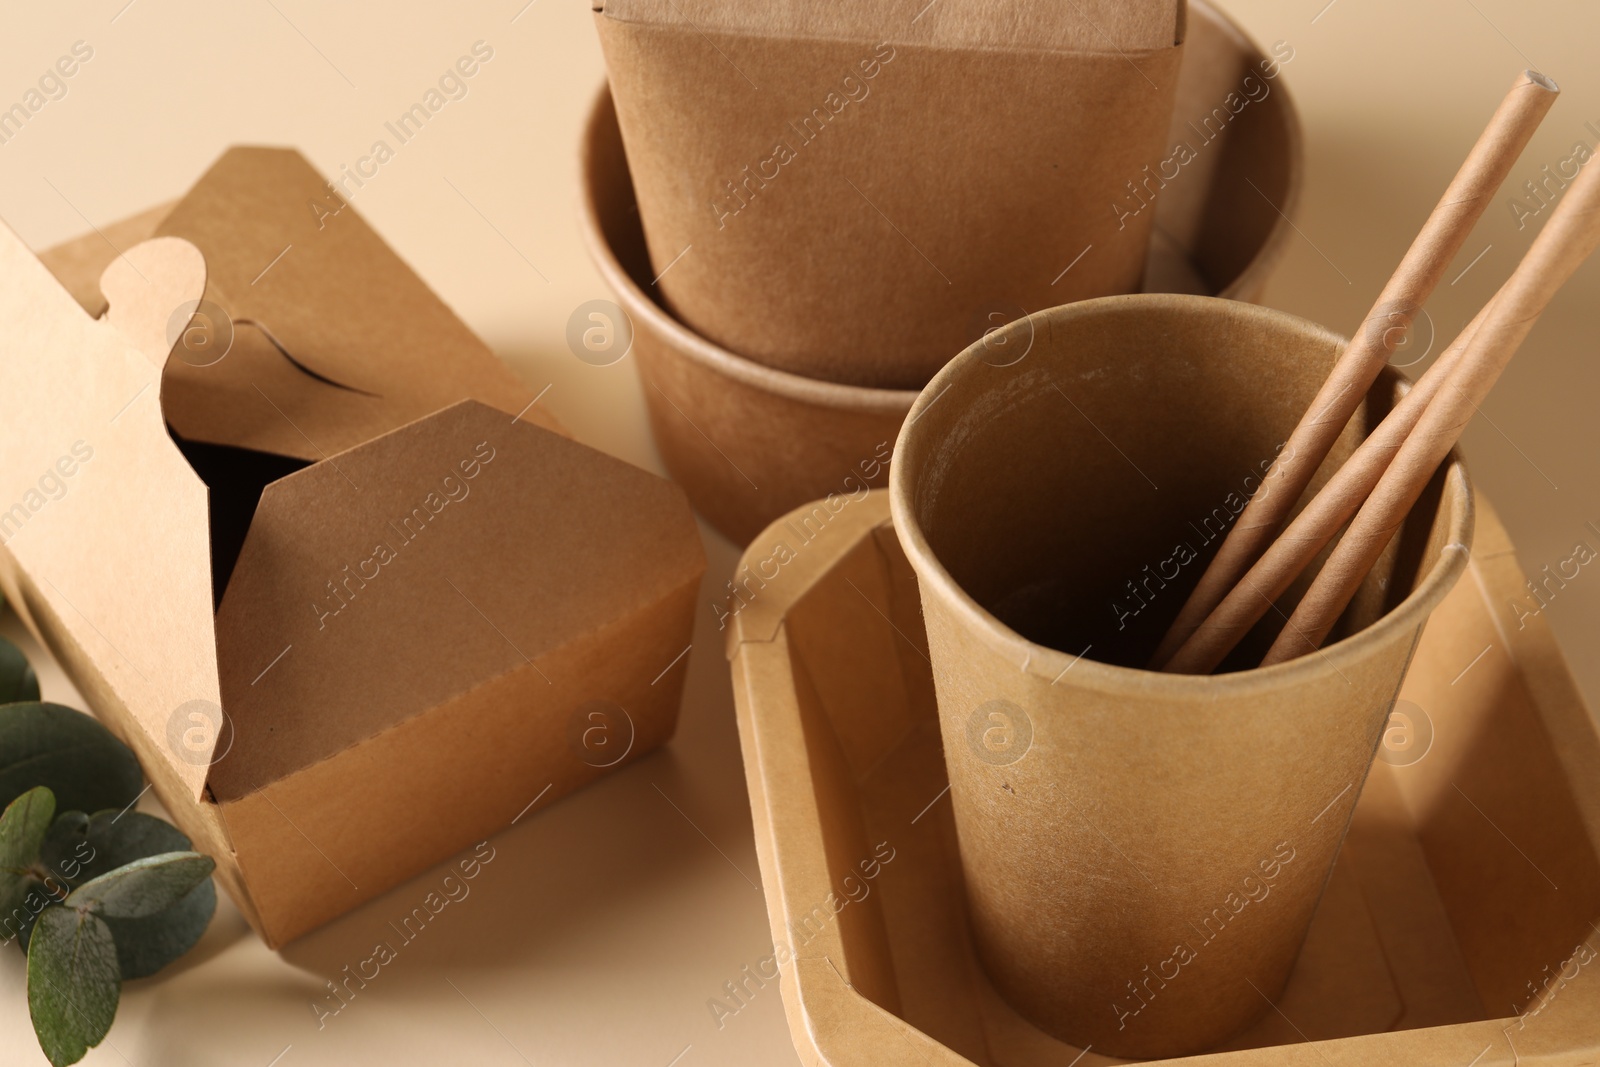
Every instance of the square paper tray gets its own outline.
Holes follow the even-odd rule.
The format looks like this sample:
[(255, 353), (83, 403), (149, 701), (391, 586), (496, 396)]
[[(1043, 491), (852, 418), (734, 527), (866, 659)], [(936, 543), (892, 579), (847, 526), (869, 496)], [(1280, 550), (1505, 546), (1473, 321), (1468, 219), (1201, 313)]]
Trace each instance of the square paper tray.
[[(1600, 1063), (1600, 738), (1543, 619), (1517, 617), (1530, 592), (1500, 522), (1482, 500), (1470, 570), (1430, 621), (1400, 696), (1410, 730), (1386, 739), (1290, 983), (1254, 1026), (1214, 1052), (1173, 1063), (1471, 1065)], [(1118, 1062), (1053, 1040), (1016, 1015), (989, 986), (970, 945), (916, 581), (897, 544), (883, 492), (857, 498), (835, 497), (779, 520), (753, 542), (736, 572), (727, 646), (775, 949), (757, 971), (781, 970), (782, 995), (795, 1045), (806, 1064), (1052, 1067)]]

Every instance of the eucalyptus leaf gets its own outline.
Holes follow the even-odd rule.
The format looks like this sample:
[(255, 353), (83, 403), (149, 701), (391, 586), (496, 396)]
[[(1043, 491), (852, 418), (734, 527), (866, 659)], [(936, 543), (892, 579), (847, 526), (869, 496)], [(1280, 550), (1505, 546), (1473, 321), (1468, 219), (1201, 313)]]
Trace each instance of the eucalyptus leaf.
[(20, 948), (23, 952), (27, 951), (32, 930), (39, 915), (51, 905), (59, 902), (59, 897), (51, 893), (42, 882), (31, 876), (23, 876), (16, 885), (12, 901), (6, 911), (0, 915), (0, 943), (16, 936)]
[(27, 989), (31, 1019), (41, 1048), (55, 1067), (76, 1063), (105, 1037), (113, 1022), (119, 1001), (121, 976), (111, 930), (98, 916), (63, 906), (50, 906), (39, 916), (28, 950)]
[(120, 812), (106, 810), (89, 817), (86, 840), (93, 854), (74, 883), (78, 884), (138, 860), (164, 853), (192, 851), (191, 840), (176, 827), (162, 819), (136, 811)]
[[(122, 812), (104, 811), (90, 817), (75, 812), (58, 817), (47, 840), (42, 858), (51, 870), (64, 877), (73, 887), (133, 861), (159, 854), (191, 850), (191, 840), (178, 829), (159, 818), (135, 811)], [(216, 909), (217, 895), (213, 881), (205, 879), (166, 911), (141, 919), (106, 918), (116, 944), (120, 968), (125, 979), (149, 977), (188, 951), (202, 937)], [(74, 819), (83, 821), (82, 832), (68, 822)]]
[(189, 951), (203, 936), (216, 909), (217, 895), (214, 882), (208, 878), (199, 883), (174, 905), (152, 916), (134, 919), (105, 918), (106, 925), (112, 930), (121, 972), (125, 979), (143, 978), (154, 974)]
[[(176, 827), (159, 818), (136, 811), (103, 811), (91, 816), (72, 811), (56, 816), (40, 854), (40, 865), (73, 889), (99, 876), (149, 856), (191, 850), (191, 840)], [(121, 973), (125, 979), (148, 977), (183, 955), (199, 941), (215, 912), (218, 896), (213, 882), (206, 878), (165, 911), (140, 919), (103, 917), (115, 940)], [(12, 923), (5, 925), (5, 913), (0, 913), (0, 941), (19, 933), (24, 951), (35, 914), (52, 899), (37, 881), (28, 881), (27, 887), (39, 890), (31, 901), (24, 897), (21, 908), (10, 908)]]
[(54, 820), (56, 799), (50, 789), (40, 786), (23, 793), (10, 802), (0, 815), (0, 870), (14, 870), (20, 873), (38, 859), (42, 846)]
[(0, 804), (7, 803), (31, 787), (43, 785), (52, 789), (61, 810), (95, 811), (126, 808), (140, 796), (144, 781), (135, 755), (102, 725), (88, 715), (60, 705), (35, 702), (0, 705)]
[(74, 890), (65, 901), (67, 906), (88, 910), (112, 918), (145, 918), (166, 910), (175, 904), (212, 873), (216, 864), (210, 857), (191, 852), (174, 852), (160, 854), (135, 861), (91, 880)]
[[(94, 855), (86, 837), (91, 818), (81, 812), (69, 811), (58, 814), (50, 826), (40, 850), (36, 869), (24, 877), (15, 901), (0, 912), (0, 941), (18, 935), (21, 949), (27, 951), (32, 927), (39, 913), (47, 904), (59, 902), (72, 888), (92, 875), (87, 873), (84, 857)], [(39, 879), (46, 874), (50, 876), (51, 888)]]
[(53, 820), (55, 801), (50, 789), (40, 787), (23, 794), (11, 802), (0, 816), (0, 937), (6, 940), (18, 935), (26, 936), (36, 914), (46, 901), (36, 896), (43, 888), (36, 874), (37, 861)]
[(37, 702), (40, 697), (38, 681), (34, 671), (23, 653), (10, 641), (0, 637), (0, 704), (19, 702)]
[(80, 811), (65, 811), (58, 814), (49, 829), (39, 855), (39, 866), (74, 887), (94, 875), (85, 872), (88, 860), (94, 856), (94, 851), (87, 838), (91, 817)]

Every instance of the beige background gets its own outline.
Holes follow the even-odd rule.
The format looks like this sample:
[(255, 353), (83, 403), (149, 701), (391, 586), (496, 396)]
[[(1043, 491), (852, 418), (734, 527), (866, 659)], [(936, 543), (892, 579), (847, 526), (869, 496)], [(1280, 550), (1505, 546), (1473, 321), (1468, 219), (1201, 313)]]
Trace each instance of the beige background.
[[(95, 0), (12, 11), (0, 43), (0, 107), (8, 107), (80, 39), (95, 55), (0, 153), (0, 216), (37, 248), (177, 195), (232, 141), (295, 144), (328, 174), (354, 161), (478, 39), (493, 46), (494, 57), (450, 105), (353, 197), (357, 208), (527, 380), (581, 440), (657, 471), (632, 362), (597, 369), (574, 358), (563, 340), (568, 316), (584, 300), (609, 296), (582, 253), (575, 220), (577, 132), (603, 71), (587, 5), (571, 0), (319, 5), (306, 0), (250, 0), (225, 6), (189, 0)], [(437, 882), (425, 875), (274, 956), (225, 902), (200, 948), (161, 978), (128, 986), (114, 1030), (88, 1064), (436, 1063), (710, 1065), (795, 1063), (775, 986), (718, 1028), (706, 1001), (770, 949), (724, 661), (708, 608), (700, 619), (681, 728), (671, 748), (495, 838), (496, 857), (471, 890), (322, 1030), (308, 1004), (343, 966), (366, 957), (388, 921), (410, 910)], [(1224, 4), (1263, 44), (1285, 39), (1297, 52), (1285, 75), (1307, 128), (1305, 193), (1296, 236), (1266, 301), (1346, 331), (1352, 330), (1515, 72), (1535, 64), (1566, 90), (1512, 178), (1516, 186), (1600, 135), (1600, 5), (1513, 0), (1229, 0)], [(1600, 463), (1600, 369), (1592, 311), (1600, 297), (1600, 264), (1590, 264), (1552, 306), (1466, 438), (1475, 480), (1496, 502), (1530, 571), (1566, 558), (1580, 539), (1599, 549)], [(1536, 228), (1518, 229), (1505, 195), (1488, 213), (1430, 307), (1438, 351), (1510, 270)], [(1592, 707), (1600, 700), (1600, 575), (1583, 571), (1547, 609)], [(44, 1063), (27, 1030), (22, 958), (10, 949), (0, 955), (0, 1063)], [(711, 534), (707, 601), (734, 565), (736, 550)], [(56, 671), (45, 669), (46, 698), (77, 702)]]

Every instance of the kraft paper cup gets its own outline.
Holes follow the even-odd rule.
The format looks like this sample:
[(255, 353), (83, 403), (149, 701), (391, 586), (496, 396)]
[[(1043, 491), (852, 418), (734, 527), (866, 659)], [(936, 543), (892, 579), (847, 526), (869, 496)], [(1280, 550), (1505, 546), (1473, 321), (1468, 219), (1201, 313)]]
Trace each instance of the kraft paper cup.
[[(631, 324), (631, 354), (637, 358), (654, 437), (670, 475), (684, 487), (696, 509), (731, 540), (744, 545), (772, 521), (810, 500), (888, 484), (883, 462), (918, 391), (849, 385), (780, 371), (719, 346), (684, 325), (664, 306), (651, 269), (629, 169), (609, 89), (602, 88), (591, 111), (582, 146), (582, 229), (591, 254)], [(1299, 193), (1301, 153), (1300, 125), (1284, 83), (1294, 74), (1292, 61), (1271, 84), (1271, 94), (1247, 104), (1155, 200), (1156, 221), (1143, 288), (1257, 300), (1284, 249)], [(1269, 56), (1214, 7), (1193, 0), (1169, 142), (1196, 141), (1218, 123), (1207, 119)], [(973, 307), (974, 336), (1024, 313), (998, 305)]]
[[(896, 532), (919, 578), (969, 910), (979, 955), (997, 988), (1028, 1019), (1057, 1038), (1115, 1056), (1163, 1057), (1205, 1050), (1250, 1023), (1283, 988), (1335, 857), (1422, 625), (1464, 569), (1472, 528), (1472, 499), (1463, 465), (1452, 454), (1320, 653), (1267, 668), (1253, 668), (1271, 635), (1266, 621), (1216, 676), (1170, 676), (1141, 669), (1236, 512), (1324, 379), (1344, 340), (1309, 322), (1261, 307), (1201, 297), (1149, 295), (1098, 299), (1049, 310), (1006, 328), (1033, 341), (1025, 359), (997, 367), (990, 346), (969, 347), (938, 374), (918, 398), (895, 447), (890, 490)], [(1317, 477), (1317, 488), (1395, 399), (1400, 378), (1386, 370)], [(1288, 612), (1306, 580), (1279, 605)]]

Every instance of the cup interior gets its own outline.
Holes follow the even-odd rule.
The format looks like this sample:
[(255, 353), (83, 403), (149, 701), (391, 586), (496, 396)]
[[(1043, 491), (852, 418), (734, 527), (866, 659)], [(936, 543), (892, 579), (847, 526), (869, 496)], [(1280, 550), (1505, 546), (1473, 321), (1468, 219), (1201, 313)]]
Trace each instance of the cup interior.
[[(930, 551), (958, 586), (999, 623), (1038, 645), (1118, 666), (1142, 668), (1341, 351), (1345, 340), (1304, 320), (1251, 305), (1209, 298), (1165, 295), (1105, 298), (1041, 312), (965, 351), (931, 383), (902, 436), (897, 462), (911, 482), (910, 508)], [(1465, 540), (1466, 484), (1458, 463), (1443, 464), (1326, 642), (1324, 648), (1378, 621), (1420, 586), (1452, 540)], [(1304, 500), (1316, 491), (1391, 408), (1404, 379), (1386, 368), (1320, 468)], [(1296, 583), (1219, 668), (1223, 673), (1255, 667), (1315, 573), (1315, 565)]]

